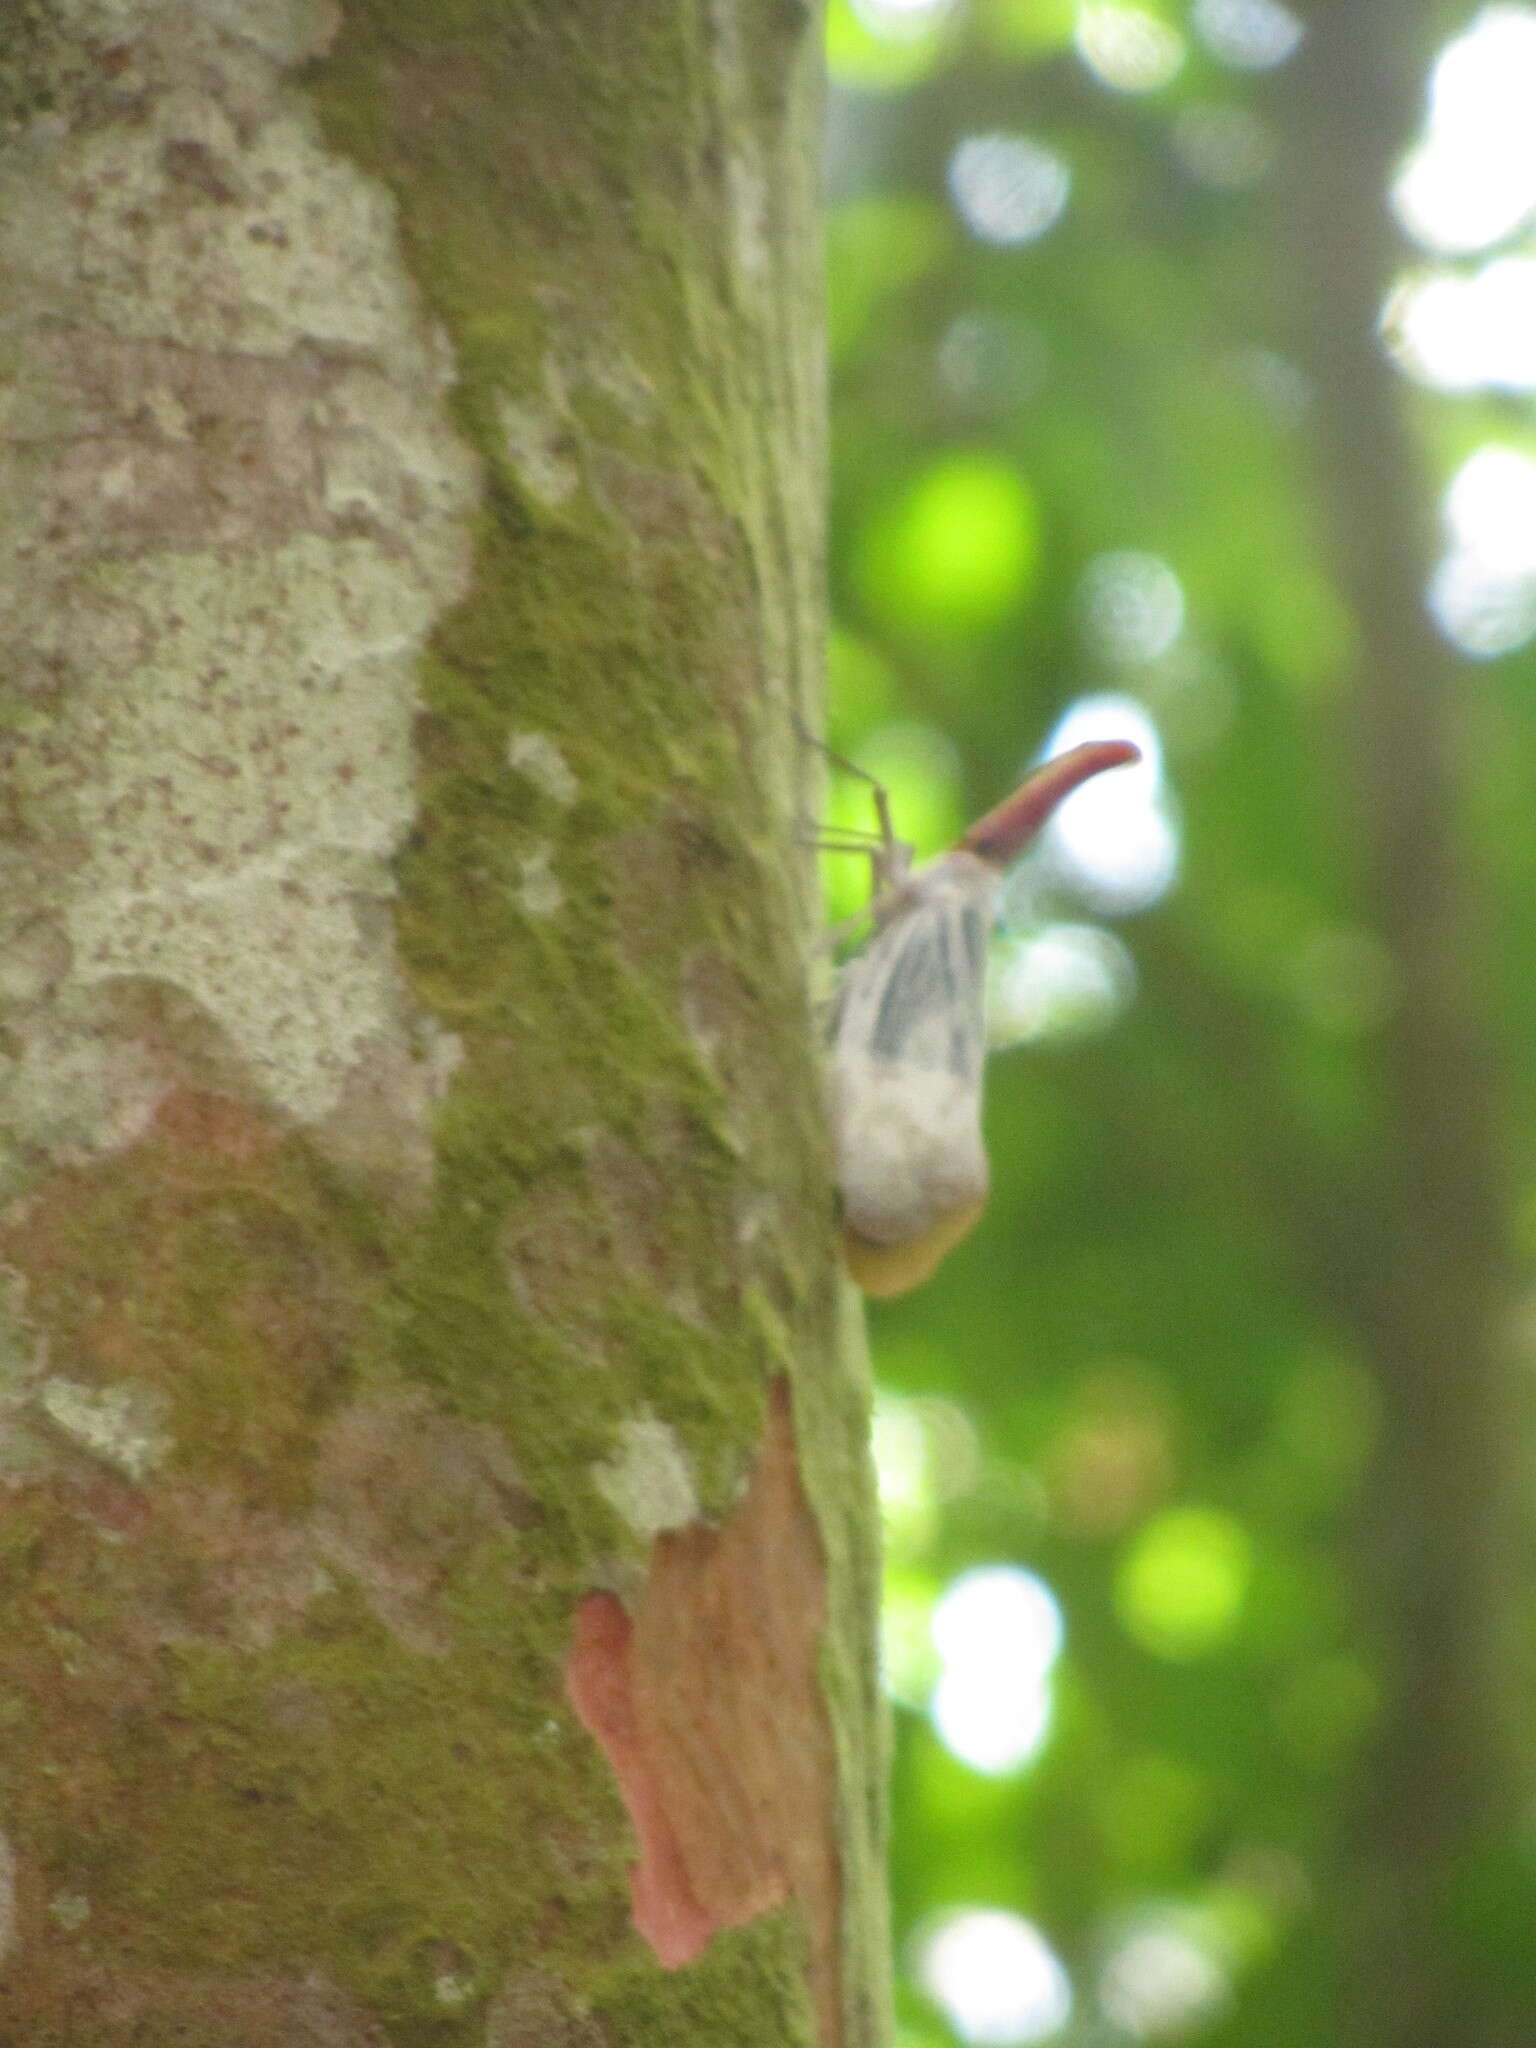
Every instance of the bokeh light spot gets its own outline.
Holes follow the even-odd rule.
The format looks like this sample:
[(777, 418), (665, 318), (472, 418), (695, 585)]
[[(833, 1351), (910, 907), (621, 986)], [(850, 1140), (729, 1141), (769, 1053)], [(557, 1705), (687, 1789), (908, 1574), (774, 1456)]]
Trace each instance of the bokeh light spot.
[(1433, 70), (1426, 138), (1409, 157), (1393, 188), (1392, 201), (1407, 232), (1435, 253), (1467, 253), (1493, 245), (1513, 233), (1536, 206), (1536, 124), (1530, 111), (1536, 100), (1536, 8), (1511, 4), (1483, 8), (1467, 32), (1445, 47)]
[(1152, 2042), (1180, 2039), (1227, 2006), (1231, 1995), (1230, 1976), (1223, 1962), (1171, 1913), (1131, 1930), (1105, 1960), (1098, 1982), (1099, 2004), (1108, 2018), (1136, 2040)]
[(1075, 43), (1083, 63), (1104, 84), (1118, 91), (1139, 93), (1155, 91), (1170, 83), (1182, 67), (1186, 50), (1182, 37), (1167, 22), (1139, 7), (1115, 4), (1115, 0), (1083, 0), (1078, 15)]
[(932, 1588), (926, 1576), (888, 1561), (884, 1577), (880, 1614), (880, 1656), (882, 1681), (887, 1695), (915, 1713), (925, 1710), (941, 1671), (931, 1637)]
[(996, 951), (987, 991), (988, 1042), (995, 1048), (1059, 1038), (1085, 1036), (1107, 1028), (1130, 1006), (1138, 982), (1133, 957), (1119, 937), (1097, 926), (1055, 922)]
[(1482, 388), (1518, 391), (1536, 390), (1536, 257), (1506, 255), (1465, 276), (1449, 271), (1432, 271), (1406, 279), (1395, 292), (1383, 316), (1383, 331), (1397, 362), (1418, 380), (1444, 391), (1465, 392)]
[(929, 1709), (933, 1725), (948, 1751), (974, 1770), (988, 1776), (1002, 1776), (1018, 1769), (1038, 1752), (1048, 1731), (1052, 1710), (1051, 1691), (1044, 1675), (1034, 1671), (1011, 1672), (1005, 1685), (996, 1684), (996, 1672), (981, 1673), (971, 1667), (944, 1667), (931, 1697)]
[(1297, 50), (1305, 31), (1302, 21), (1278, 0), (1196, 0), (1191, 12), (1191, 26), (1213, 56), (1233, 69), (1259, 72), (1282, 64)]
[(1142, 1519), (1167, 1496), (1174, 1467), (1171, 1397), (1162, 1376), (1138, 1360), (1109, 1360), (1077, 1375), (1072, 1410), (1063, 1420), (1062, 1431), (1049, 1456), (1049, 1488), (1054, 1517), (1060, 1528), (1073, 1536), (1096, 1538), (1120, 1534)]
[[(964, 826), (960, 766), (956, 750), (946, 735), (929, 725), (904, 720), (880, 726), (860, 740), (853, 759), (886, 790), (897, 831), (923, 854), (951, 844)], [(869, 786), (860, 783), (863, 822), (868, 825), (874, 812)]]
[(972, 0), (972, 11), (978, 32), (988, 46), (1006, 54), (1035, 56), (1070, 45), (1076, 24), (1077, 0)]
[(872, 1449), (880, 1504), (888, 1543), (902, 1548), (925, 1542), (937, 1503), (969, 1492), (980, 1470), (980, 1452), (974, 1425), (962, 1406), (941, 1397), (906, 1398), (883, 1389), (876, 1394), (872, 1423)]
[(1238, 191), (1253, 186), (1265, 176), (1275, 159), (1275, 139), (1268, 124), (1253, 110), (1235, 103), (1196, 103), (1180, 110), (1172, 126), (1173, 149), (1186, 170), (1199, 181), (1216, 189)]
[(1016, 1770), (1039, 1751), (1051, 1719), (1050, 1673), (1061, 1651), (1064, 1630), (1060, 1610), (1050, 1590), (1035, 1575), (1014, 1566), (990, 1566), (969, 1571), (953, 1581), (935, 1605), (931, 1625), (933, 1643), (943, 1667), (929, 1707), (936, 1732), (953, 1755), (980, 1772), (996, 1776)]
[(1312, 404), (1312, 386), (1305, 373), (1292, 361), (1275, 351), (1252, 346), (1241, 353), (1240, 366), (1244, 379), (1275, 422), (1288, 430), (1300, 426)]
[(1141, 749), (1141, 761), (1095, 778), (1068, 797), (1053, 815), (1020, 877), (1020, 889), (1028, 889), (1041, 879), (1074, 892), (1091, 909), (1104, 915), (1129, 914), (1149, 908), (1170, 889), (1178, 870), (1179, 837), (1168, 811), (1163, 785), (1162, 749), (1156, 729), (1146, 709), (1130, 697), (1107, 693), (1079, 699), (1057, 723), (1042, 754), (1047, 758), (1087, 740), (1126, 738)]
[(1444, 496), (1444, 515), (1449, 532), (1455, 545), (1477, 555), (1491, 570), (1511, 575), (1536, 571), (1536, 461), (1505, 444), (1486, 443), (1469, 456), (1455, 473)]
[(920, 1414), (929, 1450), (935, 1494), (941, 1499), (952, 1499), (970, 1492), (980, 1477), (982, 1462), (976, 1427), (969, 1414), (956, 1402), (937, 1396), (925, 1396), (914, 1404)]
[(1072, 2011), (1071, 1985), (1063, 1965), (1037, 1928), (1016, 1913), (972, 1907), (952, 1914), (919, 1937), (917, 1973), (961, 2039), (980, 2048), (1009, 2048), (1047, 2040), (1066, 2026)]
[(1145, 1648), (1172, 1660), (1197, 1657), (1214, 1648), (1231, 1634), (1241, 1616), (1252, 1570), (1251, 1544), (1243, 1527), (1233, 1518), (1217, 1510), (1189, 1507), (1169, 1510), (1149, 1522), (1133, 1540), (1116, 1574), (1116, 1608), (1128, 1633)]
[(967, 137), (955, 148), (948, 170), (948, 188), (963, 222), (978, 238), (1003, 246), (1018, 246), (1038, 240), (1056, 224), (1065, 209), (1071, 189), (1071, 173), (1063, 159), (1046, 146), (1023, 134), (992, 133)]
[(1536, 578), (1524, 576), (1514, 578), (1494, 572), (1482, 559), (1459, 550), (1444, 558), (1431, 579), (1428, 596), (1429, 611), (1445, 638), (1462, 653), (1478, 659), (1493, 659), (1519, 649), (1536, 634)]
[(902, 40), (926, 34), (954, 10), (955, 0), (850, 0), (854, 14), (876, 36)]
[(1131, 550), (1105, 552), (1089, 562), (1080, 580), (1079, 597), (1085, 632), (1094, 651), (1107, 660), (1124, 664), (1149, 663), (1168, 651), (1184, 628), (1185, 602), (1182, 587), (1172, 568), (1157, 555)]
[(1432, 578), (1428, 595), (1429, 610), (1446, 638), (1466, 654), (1487, 659), (1513, 651), (1536, 634), (1536, 462), (1511, 447), (1490, 443), (1476, 450), (1457, 471), (1445, 494), (1444, 514), (1451, 545)]
[(882, 1517), (888, 1532), (904, 1537), (915, 1528), (926, 1533), (935, 1506), (927, 1435), (916, 1405), (883, 1393), (876, 1398), (871, 1427), (871, 1445)]
[(1007, 1658), (1033, 1668), (1047, 1671), (1060, 1655), (1065, 1634), (1059, 1605), (1047, 1586), (1033, 1573), (1009, 1564), (972, 1568), (953, 1580), (935, 1607), (932, 1626), (935, 1645), (947, 1663), (990, 1662), (1000, 1642)]
[(953, 40), (948, 32), (955, 8), (946, 4), (923, 4), (905, 8), (879, 0), (827, 0), (825, 46), (829, 76), (834, 85), (862, 91), (897, 91), (911, 87), (937, 67)]
[(1015, 467), (989, 451), (957, 450), (938, 459), (917, 477), (893, 506), (875, 517), (866, 529), (858, 568), (866, 602), (890, 624), (918, 633), (976, 630), (995, 622), (1021, 601), (1034, 579), (1038, 542), (1038, 518), (1033, 497)]
[[(897, 833), (923, 856), (954, 843), (964, 826), (958, 758), (952, 744), (934, 728), (901, 720), (874, 728), (849, 748), (850, 759), (885, 790)], [(872, 891), (871, 861), (861, 853), (831, 848), (823, 854), (822, 877), (829, 920), (834, 923), (868, 909)], [(834, 772), (829, 781), (822, 823), (831, 839), (847, 834), (866, 844), (875, 844), (876, 812), (870, 786), (864, 779)]]

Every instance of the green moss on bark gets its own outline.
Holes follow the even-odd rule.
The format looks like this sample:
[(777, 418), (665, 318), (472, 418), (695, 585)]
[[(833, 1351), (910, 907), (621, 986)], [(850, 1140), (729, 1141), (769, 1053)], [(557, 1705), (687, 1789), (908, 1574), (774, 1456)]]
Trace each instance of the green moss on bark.
[[(482, 455), (488, 481), (473, 594), (442, 627), (425, 677), (420, 824), (400, 865), (400, 941), (417, 993), (469, 1046), (440, 1125), (439, 1205), (408, 1283), (411, 1364), (550, 1451), (557, 1476), (663, 1383), (694, 1392), (675, 1421), (705, 1473), (705, 1503), (722, 1506), (757, 1438), (766, 1378), (793, 1365), (800, 1299), (824, 1277), (829, 1209), (800, 959), (803, 875), (785, 883), (783, 837), (740, 736), (767, 747), (766, 677), (749, 628), (755, 563), (738, 447), (767, 423), (731, 420), (726, 383), (742, 334), (727, 291), (703, 32), (691, 7), (542, 18), (487, 4), (425, 19), (401, 4), (350, 8), (342, 42), (308, 81), (331, 136), (394, 189), (414, 272), (455, 348), (457, 415)], [(500, 395), (550, 407), (582, 479), (558, 514), (541, 505), (509, 458), (497, 425)], [(559, 1246), (543, 1244), (532, 1313), (508, 1284), (508, 1222), (531, 1210), (563, 1218), (571, 1300), (561, 1300)], [(568, 812), (507, 768), (508, 735), (525, 729), (556, 742), (578, 785)], [(686, 1015), (689, 969), (730, 984), (713, 1059)], [(548, 918), (529, 917), (518, 896), (520, 863), (549, 843), (561, 904)], [(778, 1300), (774, 1330), (739, 1313), (743, 1292), (756, 1285)], [(770, 1225), (744, 1246), (743, 1212), (757, 1196), (772, 1202)]]
[[(409, 1284), (415, 1308), (404, 1337), (413, 1368), (506, 1429), (550, 1513), (624, 1418), (656, 1403), (688, 1449), (707, 1512), (727, 1505), (761, 1432), (763, 1388), (776, 1372), (791, 1374), (807, 1483), (822, 1520), (831, 1578), (826, 1678), (846, 1788), (850, 2041), (883, 2033), (884, 1918), (877, 1818), (881, 1713), (868, 1637), (877, 1576), (864, 1435), (861, 1333), (836, 1327), (828, 1253), (832, 1218), (802, 963), (809, 883), (785, 862), (790, 822), (764, 768), (786, 724), (774, 701), (807, 689), (816, 612), (760, 630), (761, 607), (816, 582), (784, 557), (762, 449), (775, 438), (794, 326), (744, 315), (729, 152), (763, 151), (791, 211), (768, 220), (773, 291), (808, 281), (783, 151), (815, 147), (809, 94), (787, 130), (776, 106), (795, 9), (752, 15), (729, 107), (718, 92), (704, 8), (523, 10), (465, 3), (429, 24), (396, 0), (353, 7), (342, 43), (312, 83), (331, 135), (395, 190), (413, 270), (456, 351), (455, 413), (482, 456), (487, 482), (473, 594), (440, 631), (426, 678), (421, 826), (401, 865), (400, 934), (417, 992), (470, 1047), (439, 1129), (439, 1204)], [(668, 1980), (642, 1967), (624, 2002), (628, 2039), (716, 2039), (691, 2006), (742, 1981), (717, 1942), (712, 1961)], [(557, 743), (579, 792), (567, 814), (505, 770), (508, 731), (535, 731)], [(516, 865), (530, 841), (549, 837), (563, 902), (544, 922), (519, 912)], [(503, 432), (509, 397), (560, 457), (557, 505)], [(592, 1572), (592, 1502), (582, 1501), (561, 1568)], [(776, 2022), (721, 2022), (720, 2040), (793, 2038)], [(817, 548), (817, 519), (806, 507), (791, 547)], [(450, 158), (436, 110), (450, 94), (456, 117)]]

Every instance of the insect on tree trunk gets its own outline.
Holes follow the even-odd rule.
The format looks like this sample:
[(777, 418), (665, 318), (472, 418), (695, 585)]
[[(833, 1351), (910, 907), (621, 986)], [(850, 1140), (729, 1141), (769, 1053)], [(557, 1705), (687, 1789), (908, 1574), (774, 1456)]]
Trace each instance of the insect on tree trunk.
[(804, 963), (816, 915), (809, 856), (791, 849), (821, 638), (817, 22), (797, 6), (685, 0), (417, 8), (324, 0), (37, 0), (0, 19), (0, 687), (4, 692), (0, 1485), (6, 1604), (0, 1647), (0, 2037), (12, 2048), (159, 2041), (247, 2048), (300, 2044), (876, 2044), (886, 2037), (873, 1549), (861, 1357), (845, 1311)]

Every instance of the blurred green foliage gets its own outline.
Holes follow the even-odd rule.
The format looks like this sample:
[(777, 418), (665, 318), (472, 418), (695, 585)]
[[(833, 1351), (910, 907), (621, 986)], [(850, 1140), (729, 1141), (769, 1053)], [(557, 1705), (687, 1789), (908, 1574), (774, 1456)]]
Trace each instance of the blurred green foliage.
[[(835, 444), (830, 738), (889, 786), (898, 829), (931, 855), (1012, 786), (1074, 702), (1107, 691), (1139, 705), (1160, 736), (1179, 871), (1155, 905), (1116, 921), (1069, 859), (1039, 862), (1023, 892), (1025, 934), (1058, 920), (1113, 924), (1136, 967), (1133, 1000), (1072, 1031), (1047, 1000), (1028, 1044), (993, 1060), (986, 1117), (995, 1191), (983, 1224), (921, 1292), (872, 1309), (889, 1556), (887, 1664), (897, 1723), (894, 1873), (904, 2048), (1036, 2038), (1086, 2048), (1143, 2040), (1302, 2048), (1348, 2039), (1346, 1906), (1357, 1889), (1362, 1771), (1389, 1700), (1383, 1633), (1360, 1571), (1361, 1511), (1384, 1450), (1378, 1374), (1329, 1281), (1377, 1226), (1355, 1203), (1385, 1142), (1381, 1032), (1401, 997), (1396, 964), (1360, 904), (1359, 823), (1338, 766), (1349, 667), (1369, 630), (1342, 593), (1326, 543), (1309, 374), (1288, 353), (1294, 276), (1273, 183), (1292, 148), (1285, 66), (1225, 62), (1181, 1), (1097, 10), (1054, 0), (959, 0), (935, 6), (832, 0), (829, 265)], [(964, 1571), (1001, 1562), (1034, 1574), (1060, 1603), (1066, 1645), (1045, 1679), (1045, 1736), (1007, 1765), (968, 1763), (938, 1728), (934, 1606)], [(1513, 757), (1533, 758), (1532, 655), (1465, 670), (1473, 742), (1462, 810), (1491, 879), (1483, 908), (1499, 941), (1499, 1033), (1536, 1025), (1536, 944), (1523, 918), (1536, 846)], [(1471, 1844), (1440, 1906), (1447, 1967), (1495, 1977), (1517, 2018), (1499, 2043), (1536, 2039), (1536, 1830), (1510, 1779), (1510, 1824)], [(998, 1963), (1001, 2005), (956, 2032), (932, 1988), (932, 1930), (965, 1908), (1004, 1909), (1039, 1928), (1072, 1982), (1069, 2019), (1023, 1963)], [(1488, 432), (1525, 433), (1527, 400), (1418, 394), (1381, 359), (1419, 424), (1426, 537), (1440, 466)], [(1147, 90), (1112, 87), (1073, 44), (1087, 12), (1147, 21), (1144, 61), (1177, 67)], [(1405, 35), (1424, 55), (1471, 10), (1401, 9)], [(830, 873), (838, 915), (866, 898), (863, 864), (840, 857)], [(1003, 1644), (976, 1662), (973, 1690), (1024, 1685)], [(832, 822), (868, 828), (868, 791), (834, 777)], [(1507, 1084), (1506, 1132), (1531, 1130), (1529, 1073)], [(957, 154), (970, 139), (1026, 144), (973, 156), (967, 188)], [(1536, 1239), (1529, 1196), (1509, 1227), (1526, 1256)]]

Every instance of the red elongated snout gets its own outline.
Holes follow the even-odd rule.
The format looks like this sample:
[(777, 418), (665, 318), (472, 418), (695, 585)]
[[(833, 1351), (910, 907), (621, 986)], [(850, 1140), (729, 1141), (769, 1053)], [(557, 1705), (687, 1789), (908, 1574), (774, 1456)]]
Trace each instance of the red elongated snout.
[(974, 824), (958, 842), (958, 847), (999, 868), (1008, 866), (1039, 832), (1057, 806), (1075, 789), (1105, 770), (1139, 761), (1141, 751), (1129, 740), (1087, 741), (1044, 763), (1015, 792)]

